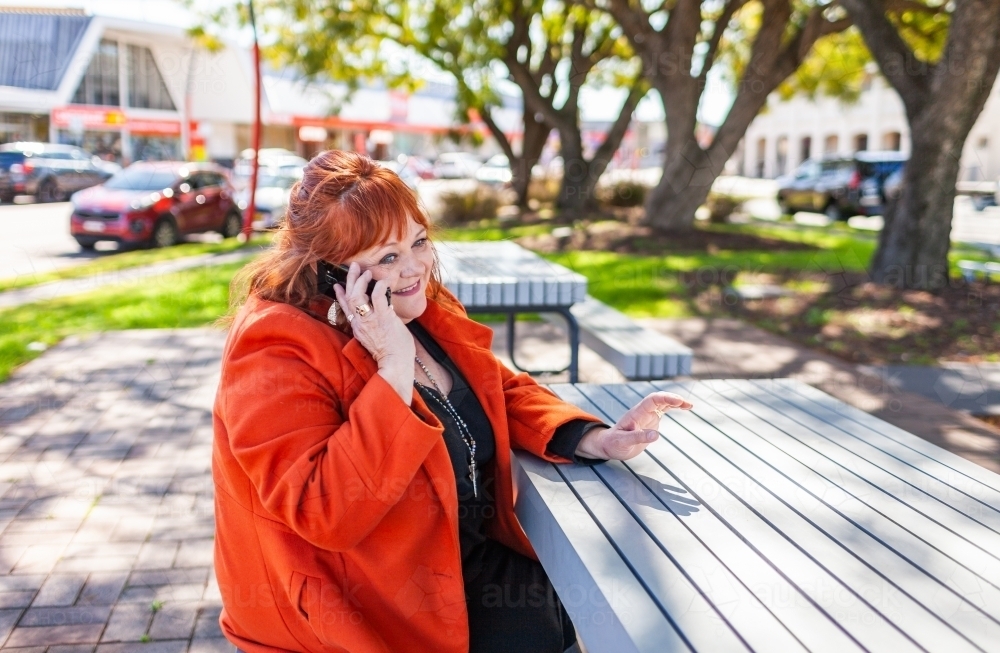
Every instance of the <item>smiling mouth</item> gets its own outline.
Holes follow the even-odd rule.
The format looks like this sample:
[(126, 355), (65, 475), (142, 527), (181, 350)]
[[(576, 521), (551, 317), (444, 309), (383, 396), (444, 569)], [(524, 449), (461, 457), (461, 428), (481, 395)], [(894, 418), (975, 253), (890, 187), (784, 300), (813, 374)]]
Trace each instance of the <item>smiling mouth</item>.
[(419, 280), (410, 286), (395, 291), (395, 293), (405, 293), (415, 289), (419, 284)]

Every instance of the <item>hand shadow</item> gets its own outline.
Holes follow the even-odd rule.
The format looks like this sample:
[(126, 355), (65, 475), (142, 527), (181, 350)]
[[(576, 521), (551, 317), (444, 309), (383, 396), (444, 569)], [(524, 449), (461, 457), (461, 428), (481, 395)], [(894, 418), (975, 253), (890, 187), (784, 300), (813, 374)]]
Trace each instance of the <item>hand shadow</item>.
[(638, 499), (638, 503), (661, 510), (665, 508), (669, 510), (679, 517), (684, 517), (699, 511), (699, 502), (695, 499), (689, 497), (687, 491), (682, 488), (665, 484), (653, 478), (640, 474), (636, 474), (637, 478), (643, 483), (650, 492), (643, 492)]

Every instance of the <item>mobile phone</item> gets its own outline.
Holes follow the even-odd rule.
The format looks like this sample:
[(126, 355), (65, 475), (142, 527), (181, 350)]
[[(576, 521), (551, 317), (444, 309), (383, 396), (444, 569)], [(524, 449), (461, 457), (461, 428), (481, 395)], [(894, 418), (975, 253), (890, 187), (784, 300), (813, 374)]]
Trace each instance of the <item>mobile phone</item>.
[[(317, 263), (317, 290), (320, 294), (324, 294), (336, 300), (333, 286), (338, 283), (346, 289), (346, 284), (349, 267), (343, 264), (333, 264), (320, 259)], [(366, 293), (370, 300), (375, 288), (376, 280), (369, 281)], [(387, 288), (386, 293), (387, 302), (391, 305), (391, 289)]]

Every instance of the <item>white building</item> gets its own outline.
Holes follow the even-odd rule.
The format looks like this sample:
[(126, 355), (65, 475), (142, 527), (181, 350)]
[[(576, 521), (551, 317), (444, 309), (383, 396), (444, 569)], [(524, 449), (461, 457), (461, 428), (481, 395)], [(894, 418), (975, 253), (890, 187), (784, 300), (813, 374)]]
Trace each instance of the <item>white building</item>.
[[(98, 155), (126, 162), (138, 159), (232, 159), (250, 145), (254, 103), (253, 64), (249, 51), (229, 45), (216, 53), (199, 49), (182, 28), (104, 16), (90, 16), (79, 10), (0, 9), (0, 143), (21, 140), (75, 143)], [(446, 138), (471, 128), (457, 124), (453, 87), (430, 83), (412, 95), (383, 88), (362, 88), (348, 98), (343, 85), (317, 83), (305, 84), (280, 71), (263, 74), (262, 147), (285, 147), (309, 156), (320, 150), (335, 147), (364, 151), (382, 159), (400, 152), (429, 154), (458, 147)], [(494, 117), (515, 141), (519, 136), (520, 101), (505, 97), (505, 105)], [(471, 129), (485, 133), (485, 125), (473, 124)]]
[[(845, 103), (833, 98), (818, 98), (814, 100), (798, 96), (786, 102), (773, 93), (764, 111), (755, 119), (746, 132), (738, 158), (742, 174), (753, 177), (773, 178), (791, 172), (806, 159), (837, 155), (847, 155), (860, 150), (898, 150), (908, 155), (911, 146), (909, 130), (903, 105), (897, 93), (878, 75), (873, 75), (857, 103)], [(1000, 175), (1000, 87), (998, 84), (989, 98), (965, 145), (961, 162), (960, 181), (996, 180)]]

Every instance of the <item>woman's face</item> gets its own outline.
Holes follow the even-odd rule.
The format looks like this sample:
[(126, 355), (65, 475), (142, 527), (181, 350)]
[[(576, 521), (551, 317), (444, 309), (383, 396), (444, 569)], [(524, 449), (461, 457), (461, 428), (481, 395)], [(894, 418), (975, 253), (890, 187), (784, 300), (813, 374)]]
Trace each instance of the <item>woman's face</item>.
[(373, 280), (386, 280), (392, 292), (391, 302), (395, 312), (405, 323), (423, 314), (427, 304), (426, 291), (434, 264), (433, 250), (427, 236), (427, 230), (410, 217), (406, 234), (400, 242), (392, 239), (388, 242), (358, 253), (352, 260), (359, 263), (362, 271), (371, 269)]

